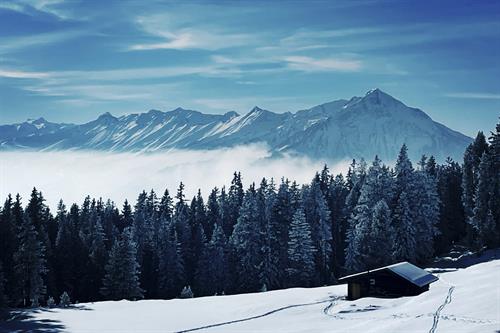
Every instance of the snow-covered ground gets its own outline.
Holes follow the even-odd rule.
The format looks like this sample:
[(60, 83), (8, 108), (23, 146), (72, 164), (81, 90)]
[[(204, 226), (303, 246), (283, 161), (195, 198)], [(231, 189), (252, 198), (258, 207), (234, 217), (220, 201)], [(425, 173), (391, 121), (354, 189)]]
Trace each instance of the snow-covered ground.
[(0, 324), (0, 330), (21, 332), (31, 328), (44, 332), (167, 332), (186, 331), (229, 332), (493, 332), (500, 330), (500, 260), (493, 260), (464, 268), (450, 271), (436, 270), (440, 280), (432, 284), (430, 290), (418, 296), (393, 299), (366, 298), (353, 301), (342, 299), (346, 294), (346, 285), (307, 289), (301, 288), (242, 295), (208, 297), (189, 299), (104, 302), (80, 304), (71, 309), (47, 309), (18, 314), (23, 321)]

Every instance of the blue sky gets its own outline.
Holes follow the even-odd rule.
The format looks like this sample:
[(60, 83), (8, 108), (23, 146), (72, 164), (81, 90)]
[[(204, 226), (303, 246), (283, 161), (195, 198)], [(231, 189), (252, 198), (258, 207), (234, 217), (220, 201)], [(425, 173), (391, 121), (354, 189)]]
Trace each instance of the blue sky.
[(362, 95), (371, 88), (378, 87), (409, 105), (421, 108), (434, 119), (468, 135), (474, 135), (477, 130), (491, 131), (500, 115), (500, 2), (496, 1), (241, 1), (185, 1), (181, 2), (146, 1), (8, 0), (0, 2), (0, 123), (11, 123), (42, 116), (54, 122), (86, 122), (105, 112), (117, 115), (142, 112), (152, 109), (169, 110), (179, 106), (211, 113), (222, 113), (232, 109), (243, 114), (255, 105), (277, 112), (294, 111), (336, 99)]

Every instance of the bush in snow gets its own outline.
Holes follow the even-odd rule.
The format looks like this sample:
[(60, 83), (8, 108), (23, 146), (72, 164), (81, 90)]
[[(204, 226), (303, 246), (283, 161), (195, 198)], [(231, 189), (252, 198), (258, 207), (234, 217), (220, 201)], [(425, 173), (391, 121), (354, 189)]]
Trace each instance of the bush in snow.
[(66, 291), (61, 295), (60, 300), (59, 306), (63, 307), (67, 307), (70, 306), (71, 303), (70, 298), (67, 292)]
[(51, 308), (55, 306), (55, 301), (53, 297), (51, 296), (50, 296), (47, 301), (47, 307)]
[(180, 297), (181, 298), (193, 298), (194, 296), (194, 295), (190, 287), (191, 286), (185, 286), (181, 292)]
[(38, 297), (36, 297), (32, 299), (31, 302), (31, 307), (34, 308), (38, 308), (39, 306), (39, 302)]

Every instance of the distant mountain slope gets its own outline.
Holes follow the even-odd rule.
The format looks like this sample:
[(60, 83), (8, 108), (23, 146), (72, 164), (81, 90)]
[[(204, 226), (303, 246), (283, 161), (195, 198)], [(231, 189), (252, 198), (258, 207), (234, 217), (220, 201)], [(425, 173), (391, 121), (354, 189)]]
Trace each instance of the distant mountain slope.
[(314, 158), (326, 158), (334, 160), (363, 157), (369, 159), (377, 155), (386, 160), (393, 160), (402, 144), (406, 143), (413, 158), (432, 154), (441, 160), (449, 156), (460, 160), (466, 146), (472, 139), (434, 121), (422, 111), (408, 106), (378, 89), (370, 90), (364, 97), (354, 97), (349, 100), (338, 100), (293, 113), (278, 114), (256, 107), (243, 116), (231, 111), (223, 115), (204, 114), (200, 112), (180, 108), (167, 112), (154, 110), (144, 113), (115, 117), (107, 112), (93, 121), (80, 125), (51, 123), (42, 118), (18, 124), (0, 126), (0, 149), (62, 150), (77, 149), (115, 151), (140, 151), (147, 152), (171, 149), (212, 149), (259, 142), (265, 142), (273, 152), (305, 155)]

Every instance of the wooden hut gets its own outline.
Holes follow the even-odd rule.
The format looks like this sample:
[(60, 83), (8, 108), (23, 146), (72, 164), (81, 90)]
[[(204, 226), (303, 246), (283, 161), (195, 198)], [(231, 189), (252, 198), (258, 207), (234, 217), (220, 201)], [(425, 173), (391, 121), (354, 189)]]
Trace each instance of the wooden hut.
[(438, 280), (437, 277), (418, 267), (407, 262), (401, 262), (392, 265), (347, 276), (340, 278), (339, 282), (343, 282), (348, 284), (348, 299), (353, 300), (364, 297), (391, 297), (412, 296), (417, 295), (428, 290), (430, 284)]

